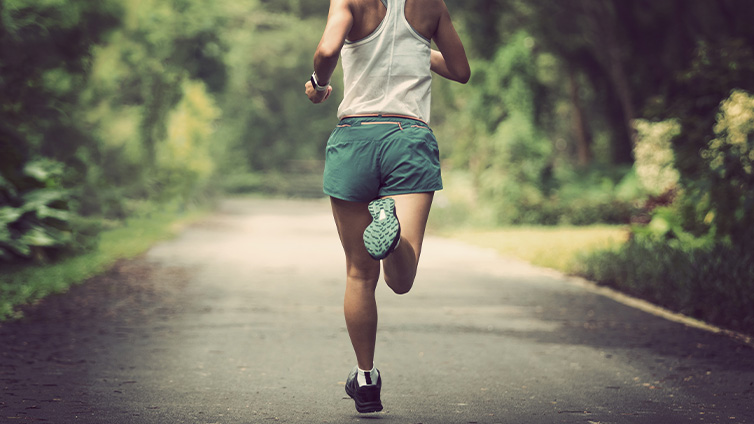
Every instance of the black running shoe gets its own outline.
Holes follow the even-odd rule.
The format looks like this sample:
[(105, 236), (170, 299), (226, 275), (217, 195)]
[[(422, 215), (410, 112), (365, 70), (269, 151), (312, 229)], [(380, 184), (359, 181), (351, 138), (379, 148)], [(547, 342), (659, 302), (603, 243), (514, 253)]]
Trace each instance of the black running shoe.
[(376, 384), (372, 385), (359, 386), (357, 378), (358, 368), (354, 367), (346, 380), (345, 391), (355, 402), (356, 410), (360, 413), (369, 413), (382, 411), (383, 407), (380, 400), (381, 382), (381, 376), (378, 376)]
[(400, 225), (395, 212), (395, 203), (393, 199), (389, 198), (381, 198), (373, 201), (369, 203), (368, 208), (373, 220), (364, 231), (363, 238), (366, 249), (370, 256), (376, 260), (381, 260), (388, 256), (398, 245), (400, 238)]

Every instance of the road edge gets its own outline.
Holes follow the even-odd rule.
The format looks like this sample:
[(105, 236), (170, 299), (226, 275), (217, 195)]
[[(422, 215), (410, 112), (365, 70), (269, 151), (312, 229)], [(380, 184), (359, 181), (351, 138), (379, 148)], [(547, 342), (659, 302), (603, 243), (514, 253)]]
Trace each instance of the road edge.
[(738, 332), (713, 325), (700, 320), (662, 307), (647, 301), (632, 296), (609, 287), (600, 285), (594, 282), (581, 277), (563, 274), (555, 270), (547, 270), (556, 273), (567, 282), (585, 289), (589, 291), (606, 297), (625, 305), (665, 319), (674, 322), (698, 329), (717, 334), (724, 335), (754, 348), (754, 337)]

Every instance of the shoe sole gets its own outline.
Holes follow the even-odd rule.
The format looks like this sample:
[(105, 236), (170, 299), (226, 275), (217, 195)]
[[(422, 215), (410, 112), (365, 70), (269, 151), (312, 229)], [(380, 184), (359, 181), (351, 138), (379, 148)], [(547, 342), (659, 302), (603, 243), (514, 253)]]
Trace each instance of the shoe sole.
[(394, 250), (398, 243), (400, 238), (400, 225), (395, 213), (395, 203), (393, 199), (389, 198), (381, 198), (373, 201), (369, 203), (368, 208), (373, 220), (365, 230), (363, 236), (364, 244), (369, 255), (376, 260), (380, 260), (386, 257)]

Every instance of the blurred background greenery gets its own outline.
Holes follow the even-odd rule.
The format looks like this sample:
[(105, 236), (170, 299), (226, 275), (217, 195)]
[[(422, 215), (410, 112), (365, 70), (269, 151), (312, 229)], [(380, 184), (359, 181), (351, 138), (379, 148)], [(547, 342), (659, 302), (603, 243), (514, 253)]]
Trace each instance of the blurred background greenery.
[[(731, 328), (754, 332), (754, 28), (754, 4), (749, 0), (446, 0), (472, 61), (472, 81), (464, 86), (435, 78), (432, 124), (440, 141), (446, 190), (438, 193), (432, 215), (432, 227), (479, 243), (481, 229), (498, 234), (496, 245), (515, 255), (516, 246), (529, 246), (528, 236), (544, 246), (556, 239), (564, 246), (547, 265), (595, 279), (674, 309)], [(0, 5), (0, 269), (6, 275), (102, 250), (105, 235), (162, 214), (182, 214), (225, 194), (249, 192), (321, 197), (320, 178), (324, 144), (333, 126), (341, 86), (339, 74), (334, 77), (335, 101), (312, 106), (303, 95), (303, 85), (311, 72), (312, 55), (327, 16), (327, 2), (311, 0), (252, 0), (207, 2), (198, 0), (4, 0)], [(0, 282), (5, 311), (47, 292), (40, 289), (19, 289), (31, 276)], [(574, 235), (579, 226), (602, 225), (585, 231), (614, 241), (604, 246)], [(528, 231), (509, 229), (523, 224)]]

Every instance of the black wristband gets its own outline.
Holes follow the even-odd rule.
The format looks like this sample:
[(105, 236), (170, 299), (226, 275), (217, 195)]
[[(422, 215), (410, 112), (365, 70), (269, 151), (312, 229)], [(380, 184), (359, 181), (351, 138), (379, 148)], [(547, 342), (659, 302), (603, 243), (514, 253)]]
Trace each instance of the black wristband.
[(323, 86), (320, 86), (317, 81), (315, 72), (313, 72), (310, 79), (313, 86), (316, 91), (321, 92), (327, 90), (329, 83)]

